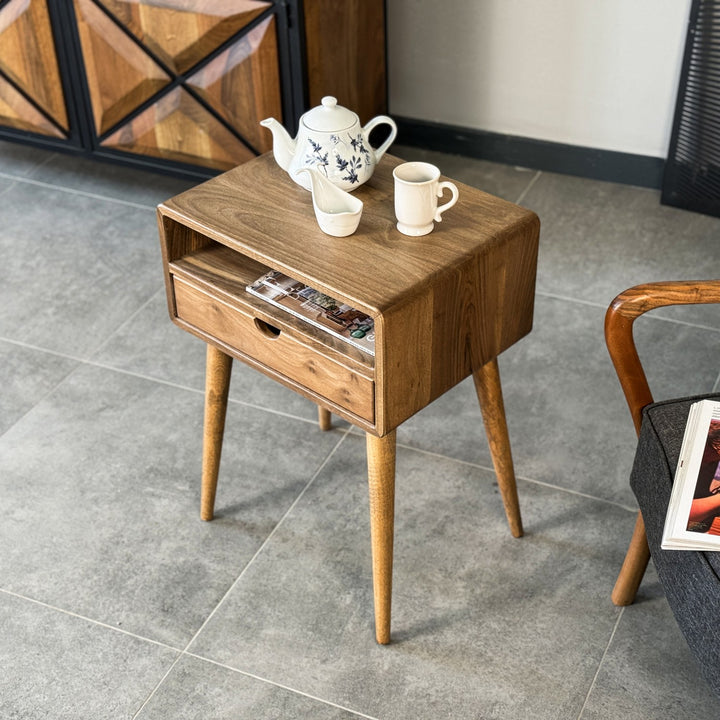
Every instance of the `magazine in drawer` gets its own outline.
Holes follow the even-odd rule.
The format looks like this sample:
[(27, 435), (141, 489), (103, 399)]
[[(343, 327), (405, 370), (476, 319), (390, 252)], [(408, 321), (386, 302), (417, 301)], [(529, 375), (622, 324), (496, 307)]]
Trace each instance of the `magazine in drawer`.
[(371, 423), (374, 421), (374, 384), (371, 371), (350, 358), (346, 358), (331, 346), (322, 343), (309, 332), (303, 332), (298, 326), (302, 321), (291, 323), (277, 315), (283, 311), (272, 312), (269, 306), (266, 313), (257, 307), (261, 300), (251, 303), (242, 296), (232, 297), (175, 274), (173, 280), (176, 312), (179, 319), (203, 333), (219, 340), (243, 359), (248, 359), (261, 370), (266, 368), (303, 387)]

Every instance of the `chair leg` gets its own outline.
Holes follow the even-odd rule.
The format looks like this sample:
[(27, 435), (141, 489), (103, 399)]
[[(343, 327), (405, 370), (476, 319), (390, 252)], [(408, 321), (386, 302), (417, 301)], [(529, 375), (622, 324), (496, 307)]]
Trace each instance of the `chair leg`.
[(206, 380), (201, 497), (201, 519), (208, 521), (213, 520), (215, 499), (221, 455), (232, 364), (232, 357), (208, 343), (206, 357)]
[(473, 372), (473, 376), (498, 483), (511, 533), (515, 537), (524, 536), (514, 470), (497, 360), (493, 359)]
[(367, 434), (367, 453), (372, 557), (376, 639), (379, 644), (389, 644), (390, 638), (393, 550), (395, 462), (396, 452), (396, 434), (395, 430), (381, 438)]
[(639, 586), (647, 567), (650, 558), (650, 554), (642, 515), (638, 511), (634, 532), (620, 572), (617, 579), (611, 596), (614, 604), (618, 606), (626, 606), (633, 603)]
[(322, 407), (318, 406), (318, 417), (319, 427), (321, 431), (329, 431), (332, 427), (332, 416), (330, 411)]

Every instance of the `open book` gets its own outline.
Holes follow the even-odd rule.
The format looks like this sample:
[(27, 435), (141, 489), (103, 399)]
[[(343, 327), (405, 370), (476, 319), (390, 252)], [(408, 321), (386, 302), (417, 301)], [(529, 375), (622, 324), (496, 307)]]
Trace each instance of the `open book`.
[(375, 352), (374, 320), (363, 312), (341, 303), (318, 291), (277, 271), (270, 271), (245, 288), (252, 294), (335, 336), (367, 353), (374, 356)]
[(703, 400), (691, 406), (684, 436), (665, 523), (661, 545), (662, 549), (689, 550), (720, 550), (720, 401)]

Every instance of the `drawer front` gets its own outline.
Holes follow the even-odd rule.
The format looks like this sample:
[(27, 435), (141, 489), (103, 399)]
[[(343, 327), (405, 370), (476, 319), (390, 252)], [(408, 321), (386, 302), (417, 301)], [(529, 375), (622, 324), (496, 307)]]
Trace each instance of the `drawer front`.
[(321, 351), (302, 342), (284, 331), (280, 332), (252, 314), (251, 308), (246, 312), (232, 306), (175, 276), (173, 279), (177, 312), (179, 318), (244, 354), (371, 423), (374, 422), (374, 382), (339, 363), (323, 355)]

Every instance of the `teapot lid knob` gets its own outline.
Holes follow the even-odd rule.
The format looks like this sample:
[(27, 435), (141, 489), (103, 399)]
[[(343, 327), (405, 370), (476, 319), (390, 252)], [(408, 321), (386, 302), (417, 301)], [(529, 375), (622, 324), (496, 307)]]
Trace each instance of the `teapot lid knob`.
[(324, 96), (321, 100), (321, 105), (310, 110), (302, 116), (301, 123), (310, 130), (314, 131), (335, 133), (344, 130), (348, 129), (359, 123), (358, 116), (353, 112), (337, 104), (337, 99), (333, 96)]

